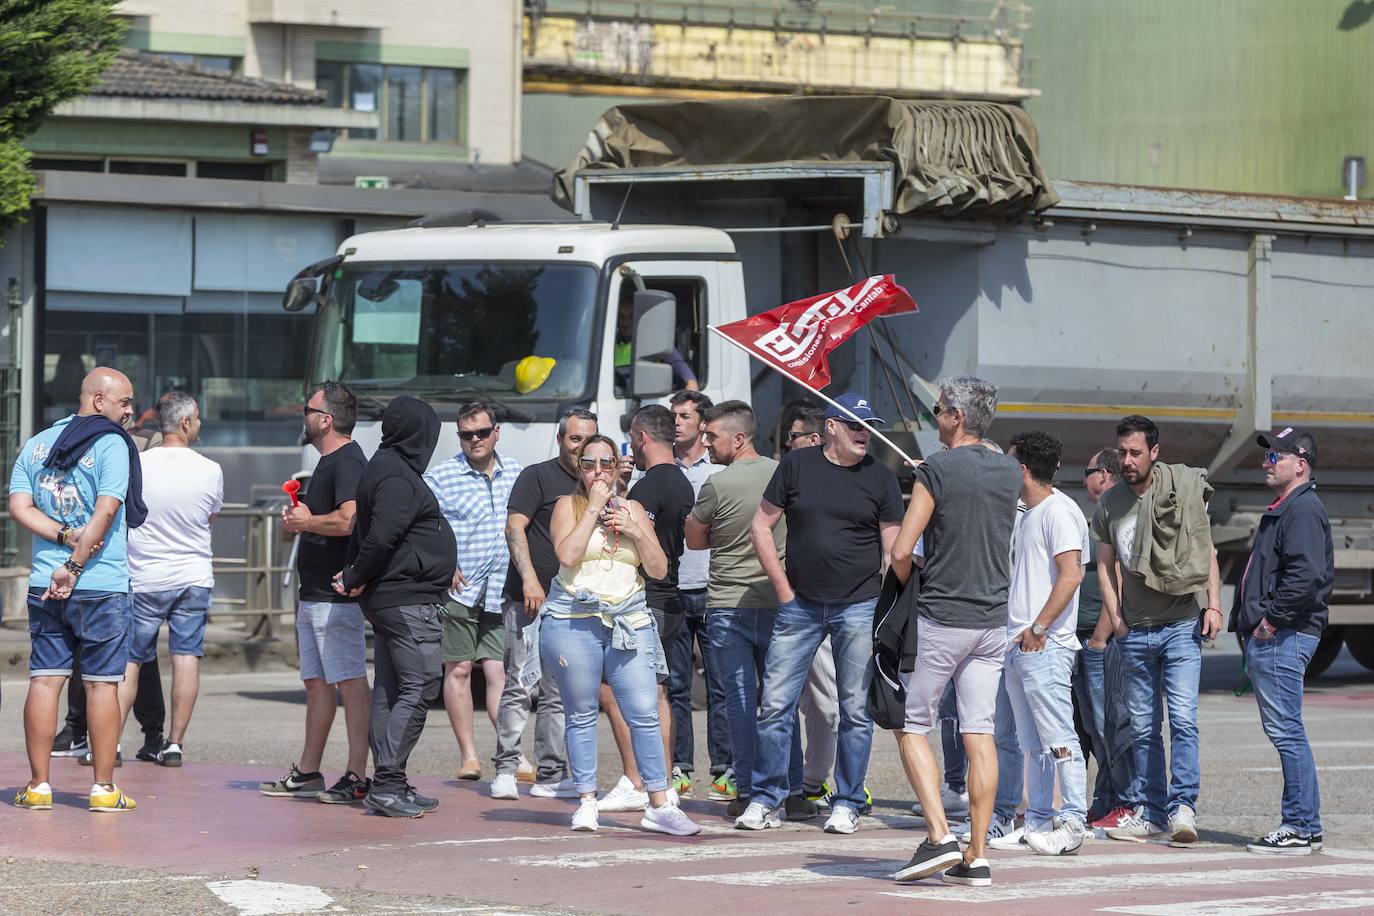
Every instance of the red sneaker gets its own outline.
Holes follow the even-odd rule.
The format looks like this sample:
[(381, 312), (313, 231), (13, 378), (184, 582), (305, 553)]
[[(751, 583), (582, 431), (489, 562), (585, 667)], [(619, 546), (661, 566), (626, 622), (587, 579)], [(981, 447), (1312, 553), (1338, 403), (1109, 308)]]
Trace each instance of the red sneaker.
[(1124, 806), (1118, 806), (1099, 819), (1091, 822), (1090, 826), (1094, 828), (1109, 829), (1115, 828), (1119, 826), (1120, 822), (1130, 817), (1132, 813), (1132, 808)]

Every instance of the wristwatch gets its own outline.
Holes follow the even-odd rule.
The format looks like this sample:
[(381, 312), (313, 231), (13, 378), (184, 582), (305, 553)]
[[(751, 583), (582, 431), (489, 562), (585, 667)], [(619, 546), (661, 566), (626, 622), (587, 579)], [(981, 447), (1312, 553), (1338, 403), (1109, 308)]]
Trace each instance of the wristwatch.
[(1047, 633), (1048, 629), (1042, 626), (1037, 622), (1033, 622), (1030, 628), (1033, 635), (1038, 638), (1044, 637)]

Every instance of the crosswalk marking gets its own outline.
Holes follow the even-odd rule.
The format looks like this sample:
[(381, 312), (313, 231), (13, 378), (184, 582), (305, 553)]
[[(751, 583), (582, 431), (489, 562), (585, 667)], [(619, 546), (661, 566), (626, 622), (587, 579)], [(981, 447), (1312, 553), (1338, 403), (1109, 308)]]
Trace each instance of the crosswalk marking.
[[(813, 883), (827, 883), (837, 879), (888, 878), (907, 861), (903, 860), (827, 862), (805, 867), (794, 867), (738, 873), (722, 873), (674, 876), (674, 880), (752, 887), (785, 886)], [(1136, 853), (1109, 856), (1042, 857), (1027, 853), (1023, 857), (993, 860), (995, 872), (1007, 870), (1083, 870), (1095, 867), (1113, 867), (1150, 866), (1172, 861), (1167, 855)], [(1186, 855), (1188, 863), (1254, 861), (1252, 856), (1236, 852), (1197, 852)], [(776, 854), (783, 855), (786, 851), (780, 850)]]
[[(1021, 885), (973, 889), (947, 885), (914, 886), (906, 891), (883, 891), (882, 895), (918, 900), (973, 903), (979, 904), (1098, 893), (1117, 893), (1161, 887), (1176, 888), (1213, 888), (1226, 885), (1287, 881), (1314, 877), (1353, 878), (1374, 877), (1374, 864), (1355, 863), (1300, 867), (1285, 869), (1231, 869), (1200, 872), (1166, 872), (1058, 878), (1029, 882)], [(994, 867), (994, 882), (998, 872)]]
[(1109, 907), (1097, 911), (1128, 914), (1135, 916), (1277, 916), (1281, 914), (1369, 908), (1374, 908), (1374, 892), (1366, 890), (1348, 891), (1320, 891), (1302, 894), (1264, 896), (1245, 898), (1233, 898), (1185, 903), (1155, 904)]
[(268, 916), (279, 913), (316, 912), (330, 909), (334, 902), (332, 897), (314, 886), (255, 880), (233, 880), (207, 883), (206, 887), (223, 902), (234, 909), (242, 916)]

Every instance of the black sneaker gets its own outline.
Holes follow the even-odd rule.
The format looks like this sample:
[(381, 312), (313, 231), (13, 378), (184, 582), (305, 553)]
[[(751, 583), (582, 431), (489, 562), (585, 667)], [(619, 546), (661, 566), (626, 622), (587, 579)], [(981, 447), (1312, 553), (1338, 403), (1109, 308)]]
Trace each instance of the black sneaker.
[(158, 750), (154, 757), (154, 762), (161, 766), (175, 768), (182, 767), (182, 748), (178, 743), (164, 742), (162, 747)]
[[(65, 726), (54, 738), (51, 754), (52, 757), (59, 757), (76, 756), (72, 751), (77, 741), (70, 726)], [(86, 749), (84, 736), (80, 741), (82, 751)]]
[[(78, 763), (83, 766), (93, 766), (93, 755), (89, 747), (83, 748), (82, 752), (78, 757)], [(122, 752), (117, 749), (114, 766), (119, 767), (123, 766)]]
[(1313, 839), (1287, 826), (1282, 826), (1267, 835), (1247, 845), (1247, 852), (1262, 854), (1299, 856), (1312, 854), (1314, 850)]
[(992, 882), (988, 860), (979, 857), (968, 864), (962, 860), (945, 870), (941, 879), (946, 883), (980, 887), (991, 886)]
[(894, 880), (902, 883), (919, 881), (962, 861), (962, 856), (957, 839), (950, 834), (940, 844), (931, 844), (928, 838), (922, 842), (907, 865), (893, 875)]
[(426, 812), (432, 811), (439, 807), (439, 800), (419, 794), (414, 787), (407, 783), (405, 795), (406, 800)]
[(364, 800), (365, 807), (378, 814), (390, 817), (411, 818), (420, 818), (426, 813), (425, 809), (409, 801), (404, 794), (396, 793), (390, 793), (380, 794), (375, 791), (370, 791)]
[(1318, 833), (1310, 836), (1310, 841), (1314, 852), (1322, 850), (1323, 844), (1323, 838), (1322, 834)]
[(154, 736), (149, 736), (145, 738), (145, 742), (136, 754), (136, 759), (148, 762), (157, 762), (157, 755), (164, 747), (166, 743), (162, 735), (160, 734)]
[(785, 819), (791, 821), (799, 821), (812, 819), (820, 813), (817, 803), (800, 794), (787, 797), (784, 805)]
[(371, 786), (370, 779), (360, 777), (350, 769), (328, 790), (316, 794), (317, 801), (328, 804), (351, 804), (361, 802), (366, 798)]
[(321, 772), (301, 773), (293, 763), (290, 773), (282, 779), (260, 783), (259, 789), (261, 794), (273, 797), (315, 797), (326, 788)]
[(737, 818), (743, 814), (748, 807), (750, 800), (748, 797), (737, 797), (729, 802), (726, 811), (727, 816), (731, 818)]

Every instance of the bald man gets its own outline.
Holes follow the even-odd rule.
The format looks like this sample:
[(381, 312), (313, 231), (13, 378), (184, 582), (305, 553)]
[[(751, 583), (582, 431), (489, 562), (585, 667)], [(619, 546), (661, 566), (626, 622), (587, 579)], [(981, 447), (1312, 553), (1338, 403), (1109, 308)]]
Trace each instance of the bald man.
[(132, 628), (126, 543), (128, 524), (140, 524), (141, 486), (136, 471), (136, 447), (124, 431), (133, 414), (133, 388), (128, 378), (116, 370), (100, 366), (83, 380), (78, 414), (64, 418), (26, 442), (15, 464), (10, 481), (9, 512), (33, 537), (28, 603), (31, 636), (30, 683), (24, 714), (26, 743), (32, 779), (16, 793), (16, 807), (38, 809), (52, 808), (49, 767), (60, 693), (78, 659), (87, 700), (89, 736), (95, 780), (88, 798), (93, 812), (128, 812), (136, 806), (112, 781), (121, 719), (116, 686), (123, 680)]

